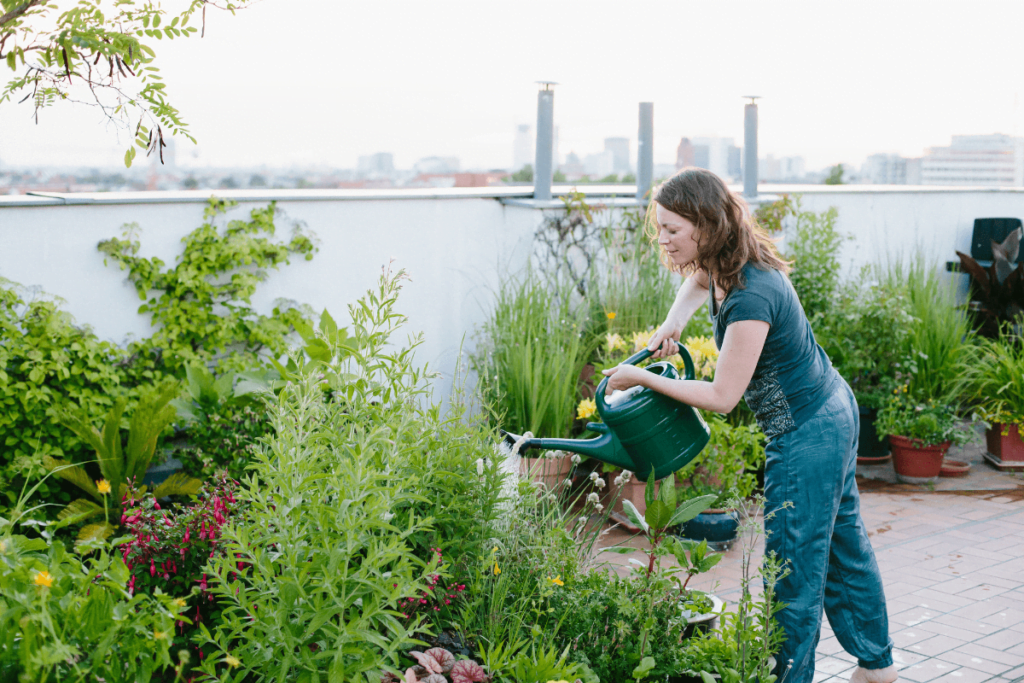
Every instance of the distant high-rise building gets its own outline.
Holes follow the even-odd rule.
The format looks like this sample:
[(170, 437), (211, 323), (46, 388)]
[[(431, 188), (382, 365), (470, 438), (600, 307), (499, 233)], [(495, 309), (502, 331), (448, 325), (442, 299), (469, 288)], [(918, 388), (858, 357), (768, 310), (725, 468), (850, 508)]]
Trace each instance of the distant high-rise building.
[(709, 170), (726, 180), (737, 179), (741, 176), (742, 170), (740, 166), (740, 149), (735, 146), (733, 138), (709, 137), (682, 138), (677, 150), (676, 168), (698, 167)]
[(376, 153), (369, 155), (358, 157), (357, 166), (357, 170), (361, 175), (380, 176), (392, 175), (395, 171), (392, 153)]
[(772, 155), (768, 155), (758, 161), (759, 167), (758, 173), (759, 179), (765, 182), (773, 182), (796, 181), (802, 179), (805, 174), (805, 162), (803, 157), (796, 156), (776, 158)]
[(630, 147), (630, 140), (626, 137), (613, 137), (604, 139), (604, 147), (605, 151), (610, 151), (613, 155), (613, 173), (627, 173), (631, 170)]
[(599, 153), (587, 155), (583, 161), (583, 172), (593, 179), (599, 179), (605, 177), (614, 173), (615, 163), (614, 153), (609, 149)]
[(897, 154), (887, 154), (883, 153), (869, 156), (866, 160), (861, 172), (863, 179), (871, 184), (907, 184), (907, 159)]
[(414, 171), (419, 174), (438, 174), (458, 172), (460, 167), (460, 161), (458, 157), (441, 157), (433, 156), (418, 160), (414, 165)]
[(695, 166), (694, 159), (694, 151), (693, 146), (689, 138), (683, 137), (677, 149), (677, 157), (675, 166), (676, 170), (680, 170), (684, 168)]
[(1009, 186), (1024, 187), (1024, 138), (999, 134), (987, 135), (952, 136), (951, 146), (929, 148), (921, 161), (921, 184), (928, 185)]
[(513, 147), (513, 159), (512, 170), (517, 171), (528, 165), (533, 166), (535, 159), (535, 141), (533, 131), (533, 126), (529, 124), (518, 124), (516, 129)]

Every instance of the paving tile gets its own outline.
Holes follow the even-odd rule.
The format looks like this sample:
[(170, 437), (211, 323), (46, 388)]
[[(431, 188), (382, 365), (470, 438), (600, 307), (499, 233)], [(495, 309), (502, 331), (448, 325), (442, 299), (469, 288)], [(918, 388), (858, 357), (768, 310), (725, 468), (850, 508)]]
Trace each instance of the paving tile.
[(998, 662), (981, 656), (967, 653), (958, 649), (953, 651), (941, 654), (935, 658), (969, 668), (973, 668), (994, 675), (999, 675), (1014, 668), (1013, 665)]
[(990, 599), (988, 600), (978, 601), (950, 612), (950, 616), (971, 620), (975, 620), (983, 618), (1007, 609), (1005, 601), (997, 599)]
[(835, 675), (848, 670), (855, 668), (855, 664), (831, 657), (826, 657), (815, 662), (815, 671), (826, 673), (830, 675)]
[(938, 635), (912, 644), (904, 649), (930, 657), (953, 650), (965, 644), (969, 641), (945, 635)]
[(917, 606), (899, 613), (890, 617), (890, 622), (912, 627), (922, 623), (927, 622), (942, 615), (943, 613), (924, 607)]
[(1024, 665), (1024, 654), (1018, 654), (1010, 652), (1006, 652), (974, 643), (959, 647), (955, 651), (966, 653), (975, 657), (983, 657), (991, 661), (1007, 665), (1007, 668), (1010, 668)]
[(974, 621), (960, 617), (955, 617), (949, 614), (943, 614), (928, 622), (928, 628), (940, 634), (964, 640), (973, 641), (995, 633), (999, 630), (997, 626), (978, 621)]
[(1006, 628), (1024, 622), (1024, 611), (1010, 608), (1002, 610), (993, 614), (982, 618), (981, 621), (992, 624), (998, 627)]
[(981, 683), (993, 680), (992, 674), (975, 669), (965, 667), (961, 667), (945, 675), (941, 680), (951, 683)]
[(898, 631), (890, 633), (890, 636), (897, 648), (906, 649), (913, 649), (908, 646), (932, 638), (938, 635), (937, 633), (926, 629), (927, 622), (918, 626), (908, 627)]
[[(927, 588), (923, 588), (911, 594), (922, 601), (920, 604), (934, 603), (936, 605), (952, 605), (955, 607), (965, 607), (975, 603), (970, 599), (954, 595), (950, 595), (942, 592)], [(953, 611), (951, 610), (942, 610), (945, 611)]]
[(892, 655), (895, 667), (900, 671), (907, 667), (924, 661), (927, 657), (921, 654), (898, 648), (893, 648)]
[(899, 678), (920, 683), (938, 680), (945, 680), (951, 673), (960, 668), (957, 664), (937, 659), (928, 659), (918, 663), (914, 664), (899, 670)]
[(1024, 639), (1019, 632), (1008, 630), (1003, 630), (976, 641), (978, 645), (1010, 653), (1024, 658)]
[(1005, 680), (1017, 682), (1024, 681), (1024, 667), (1019, 667), (1003, 673), (1001, 677)]

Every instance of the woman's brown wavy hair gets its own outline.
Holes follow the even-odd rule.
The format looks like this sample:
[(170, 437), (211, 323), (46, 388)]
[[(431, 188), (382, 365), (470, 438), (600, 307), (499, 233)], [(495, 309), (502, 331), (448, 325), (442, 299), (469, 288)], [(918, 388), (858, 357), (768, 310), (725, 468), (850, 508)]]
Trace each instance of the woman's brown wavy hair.
[(698, 254), (694, 261), (683, 266), (676, 266), (661, 248), (660, 261), (669, 269), (687, 276), (699, 269), (705, 271), (726, 291), (746, 287), (742, 275), (742, 267), (749, 262), (762, 269), (774, 268), (785, 273), (790, 271), (789, 264), (781, 258), (774, 243), (750, 214), (744, 202), (733, 194), (718, 176), (706, 169), (688, 168), (677, 173), (655, 188), (652, 201), (648, 207), (646, 223), (647, 235), (656, 243), (660, 229), (656, 216), (656, 204), (692, 222), (697, 232)]

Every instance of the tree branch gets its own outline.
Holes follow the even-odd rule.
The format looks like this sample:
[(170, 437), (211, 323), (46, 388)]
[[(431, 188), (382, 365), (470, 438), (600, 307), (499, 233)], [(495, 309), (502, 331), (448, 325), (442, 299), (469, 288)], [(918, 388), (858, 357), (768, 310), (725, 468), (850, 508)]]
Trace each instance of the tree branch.
[(30, 9), (36, 6), (45, 4), (48, 0), (28, 0), (27, 2), (13, 9), (0, 17), (0, 27), (2, 27), (18, 18)]

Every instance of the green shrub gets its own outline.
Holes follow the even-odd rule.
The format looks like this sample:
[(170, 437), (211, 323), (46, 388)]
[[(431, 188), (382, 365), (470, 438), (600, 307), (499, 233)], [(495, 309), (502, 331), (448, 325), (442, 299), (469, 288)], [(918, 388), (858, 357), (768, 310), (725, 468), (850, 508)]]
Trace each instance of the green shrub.
[(746, 498), (753, 494), (757, 488), (756, 473), (765, 463), (764, 435), (756, 424), (731, 425), (723, 416), (713, 413), (705, 413), (711, 436), (707, 447), (690, 463), (675, 474), (680, 481), (687, 481), (687, 485), (680, 489), (681, 498), (690, 499), (711, 494), (717, 497), (710, 507), (723, 508), (732, 497)]
[(859, 405), (868, 408), (880, 408), (894, 389), (908, 379), (909, 363), (908, 346), (910, 333), (917, 321), (909, 311), (909, 301), (902, 287), (884, 286), (871, 278), (867, 267), (858, 278), (841, 286), (832, 313), (819, 319), (816, 329), (816, 336), (839, 373), (847, 380), (854, 392)]
[(844, 235), (837, 230), (838, 211), (833, 207), (822, 213), (801, 210), (799, 196), (794, 202), (792, 209), (796, 219), (793, 235), (786, 240), (786, 257), (793, 262), (790, 279), (798, 295), (809, 320), (814, 324), (818, 318), (829, 313), (839, 284), (840, 270), (838, 254)]
[[(479, 483), (476, 460), (493, 449), (480, 432), (448, 418), (423, 395), (426, 371), (412, 366), (413, 347), (390, 349), (391, 336), (405, 319), (393, 310), (403, 274), (384, 274), (378, 289), (350, 308), (354, 333), (343, 354), (335, 343), (330, 361), (311, 361), (284, 387), (270, 405), (274, 433), (259, 450), (251, 470), (236, 495), (241, 513), (221, 532), (226, 556), (211, 560), (210, 590), (223, 607), (222, 620), (204, 641), (225, 653), (205, 659), (202, 670), (213, 675), (229, 655), (238, 659), (243, 672), (308, 681), (314, 676), (343, 680), (363, 680), (381, 670), (400, 671), (400, 654), (415, 647), (415, 635), (429, 629), (423, 618), (403, 619), (400, 602), (420, 595), (449, 570), (437, 565), (436, 541), (465, 542), (467, 553), (480, 553), (480, 532), (497, 503), (497, 491)], [(323, 383), (335, 383), (328, 400), (324, 401)]]
[[(58, 411), (76, 404), (93, 420), (101, 419), (124, 391), (122, 387), (124, 352), (113, 344), (101, 341), (88, 328), (78, 327), (68, 313), (60, 310), (56, 301), (41, 299), (27, 300), (20, 288), (0, 278), (0, 467), (0, 512), (13, 504), (25, 481), (37, 480), (45, 471), (40, 456), (53, 456), (76, 462), (91, 458), (92, 448), (73, 432), (60, 425), (56, 418)], [(39, 496), (55, 504), (64, 504), (71, 500), (72, 489), (48, 478), (38, 489)]]

